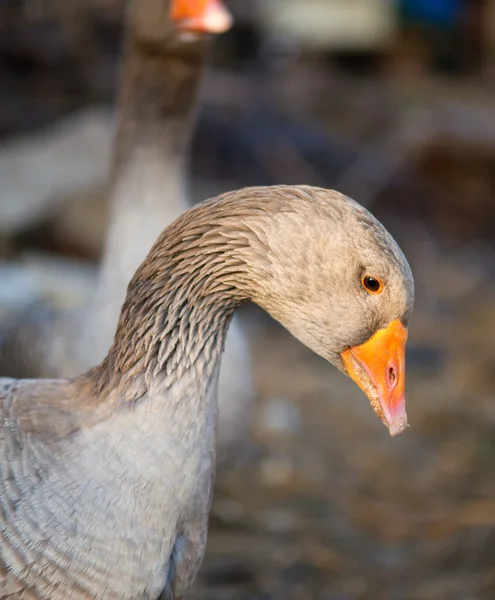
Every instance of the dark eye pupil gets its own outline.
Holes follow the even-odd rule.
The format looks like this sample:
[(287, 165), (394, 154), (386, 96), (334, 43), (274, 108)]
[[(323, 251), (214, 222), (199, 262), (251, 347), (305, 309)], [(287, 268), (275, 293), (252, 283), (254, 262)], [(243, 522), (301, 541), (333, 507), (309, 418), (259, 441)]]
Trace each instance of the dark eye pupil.
[(366, 276), (364, 280), (365, 285), (368, 290), (375, 292), (379, 290), (380, 288), (380, 282), (374, 278), (369, 276)]

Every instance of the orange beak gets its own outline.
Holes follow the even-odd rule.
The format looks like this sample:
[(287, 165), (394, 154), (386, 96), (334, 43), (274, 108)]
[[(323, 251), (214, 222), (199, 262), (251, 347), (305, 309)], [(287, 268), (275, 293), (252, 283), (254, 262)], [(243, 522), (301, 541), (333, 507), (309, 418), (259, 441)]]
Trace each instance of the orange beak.
[(187, 31), (206, 33), (219, 34), (225, 32), (231, 27), (233, 20), (231, 14), (220, 0), (172, 0), (171, 4), (170, 15), (171, 19), (176, 22), (178, 28)]
[(390, 435), (394, 437), (402, 433), (408, 427), (405, 403), (405, 348), (407, 337), (407, 330), (397, 318), (385, 328), (378, 331), (368, 340), (362, 344), (348, 349), (341, 353), (347, 372), (368, 397), (374, 410), (388, 428)]

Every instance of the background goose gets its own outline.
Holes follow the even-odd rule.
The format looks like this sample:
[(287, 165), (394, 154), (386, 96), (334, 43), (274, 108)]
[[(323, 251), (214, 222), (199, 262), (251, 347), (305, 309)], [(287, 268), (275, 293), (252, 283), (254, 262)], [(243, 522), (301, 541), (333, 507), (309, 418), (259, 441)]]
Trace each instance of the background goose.
[(178, 598), (191, 587), (204, 554), (215, 459), (216, 392), (223, 344), (235, 307), (248, 300), (258, 303), (306, 345), (353, 378), (368, 395), (374, 409), (394, 436), (405, 429), (404, 358), (408, 322), (413, 304), (413, 280), (407, 261), (393, 239), (372, 215), (355, 202), (335, 192), (311, 187), (246, 188), (203, 203), (181, 215), (159, 238), (129, 284), (113, 345), (103, 363), (75, 380), (25, 381), (0, 379), (1, 428), (0, 598), (134, 600), (162, 598)]
[[(101, 270), (92, 303), (79, 313), (61, 313), (47, 307), (39, 308), (12, 325), (0, 348), (0, 374), (15, 377), (70, 377), (78, 375), (101, 361), (110, 347), (128, 282), (162, 229), (188, 207), (185, 183), (187, 153), (202, 72), (209, 44), (208, 33), (220, 33), (230, 27), (231, 17), (220, 0), (133, 0), (129, 6), (115, 146), (111, 218)], [(239, 321), (235, 319), (230, 329), (219, 383), (220, 415), (218, 458), (221, 466), (229, 464), (243, 446), (250, 423), (252, 397), (250, 359), (246, 340)]]

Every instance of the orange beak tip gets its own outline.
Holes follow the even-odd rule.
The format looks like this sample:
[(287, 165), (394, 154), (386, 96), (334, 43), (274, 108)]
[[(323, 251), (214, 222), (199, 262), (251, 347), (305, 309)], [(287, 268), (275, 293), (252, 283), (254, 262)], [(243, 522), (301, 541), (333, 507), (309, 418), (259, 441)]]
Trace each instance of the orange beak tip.
[(391, 437), (396, 437), (405, 431), (408, 426), (405, 399), (405, 348), (407, 337), (407, 330), (397, 318), (383, 329), (378, 331), (366, 341), (358, 346), (346, 349), (341, 355), (348, 374), (368, 397), (374, 410), (388, 429)]

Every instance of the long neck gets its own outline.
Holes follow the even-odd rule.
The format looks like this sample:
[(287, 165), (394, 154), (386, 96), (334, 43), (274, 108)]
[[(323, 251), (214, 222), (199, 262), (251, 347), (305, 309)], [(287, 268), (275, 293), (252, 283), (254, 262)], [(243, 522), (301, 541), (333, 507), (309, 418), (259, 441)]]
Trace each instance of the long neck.
[[(99, 388), (119, 389), (120, 396), (130, 402), (158, 389), (159, 395), (179, 384), (181, 396), (200, 397), (207, 389), (200, 390), (197, 386), (209, 386), (217, 375), (226, 332), (235, 308), (242, 302), (252, 297), (251, 278), (245, 278), (249, 256), (247, 239), (240, 236), (241, 245), (228, 237), (224, 239), (212, 226), (198, 233), (182, 228), (189, 213), (162, 234), (131, 281), (120, 317), (114, 342), (105, 361), (98, 369)], [(190, 394), (185, 388), (192, 385)]]
[(186, 155), (195, 114), (196, 100), (201, 77), (204, 52), (204, 41), (187, 42), (160, 40), (150, 41), (130, 34), (125, 50), (115, 149), (111, 217), (105, 252), (94, 300), (83, 325), (81, 347), (87, 354), (88, 366), (103, 358), (111, 343), (128, 282), (160, 232), (187, 208), (187, 197), (184, 187)]

